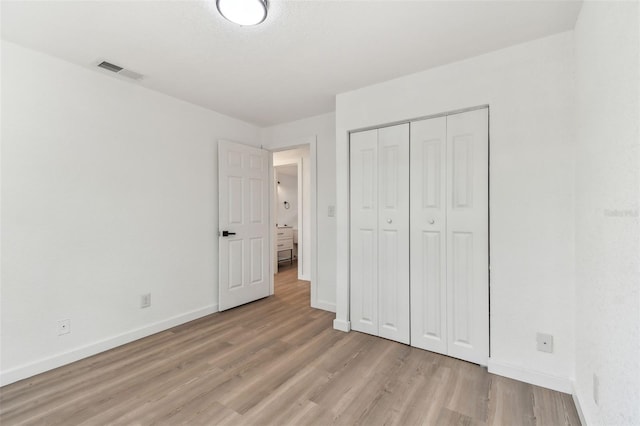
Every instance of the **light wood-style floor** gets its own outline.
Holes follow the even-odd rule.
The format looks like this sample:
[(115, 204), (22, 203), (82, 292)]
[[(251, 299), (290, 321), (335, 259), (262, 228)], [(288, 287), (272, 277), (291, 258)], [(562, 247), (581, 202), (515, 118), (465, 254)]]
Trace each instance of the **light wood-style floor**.
[(278, 274), (275, 296), (225, 312), (212, 315), (37, 376), (3, 387), (0, 398), (0, 424), (102, 425), (107, 424), (182, 424), (279, 425), (283, 424), (400, 425), (426, 424), (431, 425), (580, 425), (571, 396), (489, 374), (478, 366), (357, 332), (343, 333), (332, 329), (334, 314), (309, 308), (309, 283), (296, 280), (296, 268), (288, 268)]

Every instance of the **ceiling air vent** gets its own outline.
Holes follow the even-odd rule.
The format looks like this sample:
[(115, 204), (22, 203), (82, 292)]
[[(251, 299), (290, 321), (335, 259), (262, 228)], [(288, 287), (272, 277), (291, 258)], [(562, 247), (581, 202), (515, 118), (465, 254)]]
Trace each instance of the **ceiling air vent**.
[(113, 72), (118, 73), (123, 70), (123, 68), (105, 61), (102, 61), (102, 62), (98, 64), (98, 66), (105, 69)]
[(130, 70), (124, 69), (124, 68), (106, 61), (102, 61), (96, 66), (118, 74), (131, 79), (137, 80), (142, 79), (143, 75)]

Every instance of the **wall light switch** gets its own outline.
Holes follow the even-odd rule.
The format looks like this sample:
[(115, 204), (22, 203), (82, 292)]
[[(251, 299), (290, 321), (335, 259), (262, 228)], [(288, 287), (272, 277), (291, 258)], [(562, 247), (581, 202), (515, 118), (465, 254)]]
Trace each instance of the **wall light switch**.
[(65, 319), (57, 321), (57, 325), (58, 335), (60, 336), (65, 334), (69, 334), (70, 332), (70, 319)]
[(537, 350), (539, 351), (551, 353), (553, 352), (553, 336), (549, 334), (537, 333)]
[(141, 295), (140, 300), (140, 308), (147, 308), (151, 306), (151, 294), (149, 293), (147, 294)]
[(331, 217), (335, 217), (335, 207), (334, 205), (330, 205), (329, 207), (328, 205), (328, 216)]

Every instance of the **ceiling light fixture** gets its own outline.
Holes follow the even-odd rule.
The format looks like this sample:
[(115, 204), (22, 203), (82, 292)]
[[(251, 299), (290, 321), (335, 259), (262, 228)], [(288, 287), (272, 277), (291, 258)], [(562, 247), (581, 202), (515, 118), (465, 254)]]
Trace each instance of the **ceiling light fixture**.
[(259, 24), (265, 20), (267, 16), (268, 0), (216, 0), (216, 5), (220, 14), (226, 19), (242, 26), (249, 26)]

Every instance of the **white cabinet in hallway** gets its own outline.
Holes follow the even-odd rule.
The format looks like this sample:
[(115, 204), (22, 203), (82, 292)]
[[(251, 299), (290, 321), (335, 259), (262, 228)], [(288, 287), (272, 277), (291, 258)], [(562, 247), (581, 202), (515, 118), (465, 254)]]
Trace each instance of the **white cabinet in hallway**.
[(293, 264), (294, 254), (294, 242), (297, 243), (297, 238), (294, 239), (294, 230), (289, 227), (278, 227), (276, 233), (276, 247), (278, 259), (278, 262), (287, 261)]

